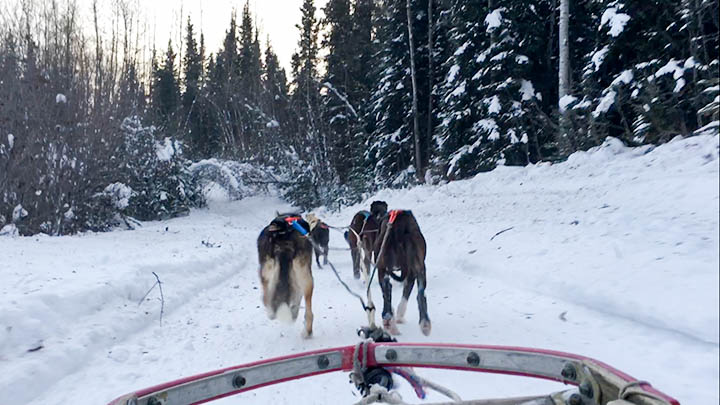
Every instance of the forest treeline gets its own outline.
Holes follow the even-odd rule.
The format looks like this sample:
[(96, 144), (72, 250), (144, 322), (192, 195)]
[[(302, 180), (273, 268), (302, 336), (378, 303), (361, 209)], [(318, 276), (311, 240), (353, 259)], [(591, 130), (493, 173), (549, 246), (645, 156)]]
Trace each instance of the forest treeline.
[[(21, 234), (64, 234), (180, 215), (203, 203), (203, 172), (193, 171), (199, 161), (215, 163), (236, 162), (269, 174), (261, 183), (277, 183), (286, 199), (302, 208), (349, 204), (380, 188), (463, 179), (502, 165), (525, 165), (543, 161), (560, 161), (573, 152), (599, 145), (610, 135), (629, 145), (660, 144), (675, 137), (718, 132), (718, 0), (329, 0), (320, 14), (312, 0), (304, 0), (291, 72), (284, 71), (272, 46), (272, 39), (263, 37), (248, 4), (224, 21), (213, 21), (213, 29), (225, 25), (225, 38), (219, 49), (210, 49), (191, 19), (185, 20), (183, 41), (150, 47), (138, 1), (93, 1), (91, 10), (82, 10), (75, 0), (17, 0), (0, 11), (0, 228), (11, 223)], [(98, 10), (112, 8), (110, 29), (98, 20)], [(90, 27), (81, 16), (84, 12), (92, 17)]]

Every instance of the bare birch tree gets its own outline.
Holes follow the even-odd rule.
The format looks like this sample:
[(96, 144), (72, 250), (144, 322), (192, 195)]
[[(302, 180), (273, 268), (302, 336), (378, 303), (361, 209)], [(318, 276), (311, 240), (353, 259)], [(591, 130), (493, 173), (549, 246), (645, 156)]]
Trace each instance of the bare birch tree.
[(413, 99), (412, 110), (415, 158), (416, 168), (416, 175), (419, 182), (423, 184), (424, 178), (424, 172), (422, 167), (420, 143), (418, 108), (417, 83), (416, 73), (415, 52), (412, 24), (414, 19), (411, 7), (411, 0), (406, 0), (406, 5), (408, 29), (408, 37), (410, 52), (412, 89)]
[(559, 142), (562, 153), (565, 154), (569, 153), (571, 147), (567, 109), (567, 100), (563, 100), (564, 96), (569, 96), (570, 80), (569, 51), (569, 4), (570, 0), (560, 0), (559, 40), (559, 83), (560, 131)]

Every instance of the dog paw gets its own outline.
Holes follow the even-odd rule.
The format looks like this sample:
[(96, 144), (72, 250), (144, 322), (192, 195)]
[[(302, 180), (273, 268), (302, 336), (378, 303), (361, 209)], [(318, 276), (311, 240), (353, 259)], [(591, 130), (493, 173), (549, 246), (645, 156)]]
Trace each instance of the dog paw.
[(401, 334), (396, 325), (395, 318), (390, 318), (392, 319), (387, 319), (383, 320), (383, 327), (386, 331), (392, 335), (399, 335)]
[(430, 320), (424, 320), (420, 322), (420, 328), (423, 335), (428, 336), (431, 332), (432, 327), (431, 324)]
[(307, 329), (303, 329), (301, 333), (301, 337), (304, 339), (308, 339), (312, 338), (312, 331), (308, 331)]

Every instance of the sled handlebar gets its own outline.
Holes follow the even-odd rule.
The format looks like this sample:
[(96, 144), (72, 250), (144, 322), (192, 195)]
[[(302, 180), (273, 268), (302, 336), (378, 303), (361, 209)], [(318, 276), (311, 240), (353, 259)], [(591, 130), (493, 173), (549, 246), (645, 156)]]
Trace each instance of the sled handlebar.
[[(348, 346), (308, 352), (264, 360), (204, 373), (133, 392), (111, 401), (108, 405), (157, 405), (200, 404), (266, 386), (326, 373), (352, 370), (360, 346), (366, 345), (365, 367), (407, 367), (448, 369), (514, 375), (551, 380), (576, 386), (583, 404), (603, 404), (618, 399), (617, 405), (680, 405), (677, 400), (653, 388), (649, 383), (638, 380), (606, 364), (588, 357), (567, 353), (538, 349), (503, 346), (436, 344), (383, 343), (366, 342), (356, 346)], [(545, 395), (550, 404), (567, 405), (567, 400), (559, 393)]]

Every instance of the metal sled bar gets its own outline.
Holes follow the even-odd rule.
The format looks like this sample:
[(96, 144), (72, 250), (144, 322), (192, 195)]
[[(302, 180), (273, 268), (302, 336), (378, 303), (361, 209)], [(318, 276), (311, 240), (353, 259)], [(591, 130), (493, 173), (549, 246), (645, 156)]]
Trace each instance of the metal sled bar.
[[(644, 405), (680, 405), (677, 400), (630, 376), (606, 364), (584, 356), (548, 350), (503, 346), (448, 344), (373, 343), (366, 342), (368, 357), (363, 366), (400, 366), (437, 368), (516, 375), (551, 380), (579, 386), (580, 393), (602, 404), (617, 399), (621, 393), (633, 404)], [(175, 405), (198, 404), (233, 395), (265, 386), (331, 372), (352, 370), (354, 354), (360, 347), (347, 346), (331, 349), (319, 350), (265, 360), (218, 370), (174, 381), (137, 391), (114, 400), (108, 405)]]
[[(595, 394), (594, 400), (601, 403), (617, 399), (623, 387), (639, 381), (637, 379), (600, 361), (587, 357), (569, 353), (540, 349), (505, 346), (448, 344), (384, 343), (371, 343), (370, 365), (440, 368), (514, 375), (552, 380), (581, 387), (581, 391)], [(639, 382), (633, 391), (628, 391), (627, 395), (637, 404), (644, 405), (666, 404), (679, 405), (679, 401), (659, 391), (646, 382)]]
[(254, 362), (188, 377), (136, 391), (113, 400), (109, 405), (157, 405), (200, 404), (265, 386), (326, 373), (351, 369), (354, 346), (338, 348), (313, 351)]

